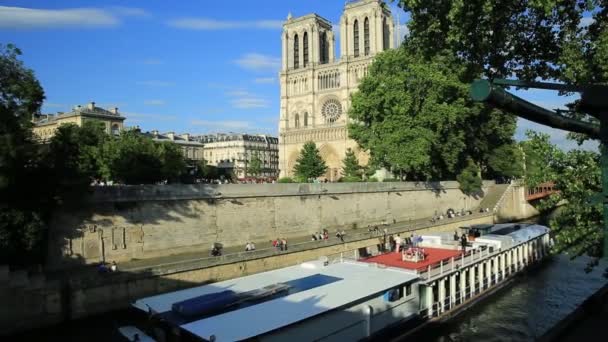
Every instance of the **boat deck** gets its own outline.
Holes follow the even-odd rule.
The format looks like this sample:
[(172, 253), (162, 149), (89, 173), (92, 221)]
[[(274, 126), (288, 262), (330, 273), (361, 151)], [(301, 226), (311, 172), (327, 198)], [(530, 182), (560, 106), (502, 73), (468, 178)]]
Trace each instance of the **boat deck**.
[(462, 253), (460, 250), (456, 250), (433, 248), (424, 248), (426, 256), (425, 261), (415, 262), (402, 261), (401, 253), (392, 252), (359, 260), (364, 262), (381, 264), (387, 266), (401, 268), (411, 270), (425, 270), (430, 265), (432, 265), (444, 260), (448, 260), (454, 257), (458, 256)]

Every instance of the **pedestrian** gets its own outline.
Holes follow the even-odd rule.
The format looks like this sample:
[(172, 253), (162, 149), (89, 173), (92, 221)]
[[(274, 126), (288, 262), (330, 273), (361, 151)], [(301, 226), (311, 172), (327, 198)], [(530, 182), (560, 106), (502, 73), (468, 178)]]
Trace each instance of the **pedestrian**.
[(112, 261), (112, 263), (110, 267), (111, 272), (116, 272), (117, 270), (117, 265), (115, 261)]
[(462, 250), (463, 254), (466, 253), (467, 239), (466, 235), (464, 234), (462, 234), (461, 239), (460, 237), (461, 241)]
[(281, 250), (286, 251), (288, 248), (287, 241), (284, 237), (281, 241)]

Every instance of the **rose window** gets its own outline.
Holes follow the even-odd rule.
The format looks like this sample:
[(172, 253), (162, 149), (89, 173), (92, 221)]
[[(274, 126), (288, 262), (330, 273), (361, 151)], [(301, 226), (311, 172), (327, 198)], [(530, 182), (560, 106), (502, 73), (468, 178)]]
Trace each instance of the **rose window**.
[(332, 99), (327, 101), (323, 104), (321, 112), (326, 121), (326, 122), (331, 123), (335, 122), (339, 118), (342, 113), (342, 109), (341, 104), (336, 100)]

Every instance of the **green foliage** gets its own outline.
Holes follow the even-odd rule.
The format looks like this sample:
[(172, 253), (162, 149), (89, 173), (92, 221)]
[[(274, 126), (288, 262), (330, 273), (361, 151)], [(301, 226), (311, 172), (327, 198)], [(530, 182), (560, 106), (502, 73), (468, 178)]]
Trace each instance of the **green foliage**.
[(459, 183), (460, 188), (464, 194), (469, 195), (473, 195), (481, 191), (482, 184), (482, 180), (479, 175), (479, 171), (476, 165), (470, 160), (467, 167), (463, 169), (461, 173), (457, 176), (457, 180)]
[(371, 177), (367, 179), (366, 182), (378, 182), (379, 180), (375, 177)]
[(368, 73), (359, 86), (359, 91), (353, 94), (349, 117), (353, 120), (349, 127), (349, 135), (371, 154), (371, 164), (388, 168), (402, 179), (424, 180), (433, 179), (452, 179), (466, 164), (466, 159), (473, 159), (484, 171), (492, 151), (502, 145), (511, 143), (515, 127), (515, 118), (472, 101), (468, 94), (469, 83), (465, 77), (466, 69), (453, 57), (448, 54), (441, 54), (428, 58), (405, 47), (387, 51), (377, 56)]
[(219, 178), (219, 173), (217, 167), (212, 165), (208, 165), (207, 161), (206, 160), (202, 160), (202, 161), (197, 162), (195, 166), (195, 177), (198, 178), (209, 179), (213, 180)]
[(504, 145), (494, 150), (488, 160), (489, 167), (497, 174), (511, 178), (521, 178), (524, 174), (524, 164), (523, 153), (519, 146), (514, 144), (509, 145)]
[(294, 172), (299, 181), (306, 182), (321, 176), (327, 171), (327, 167), (318, 150), (314, 142), (306, 142), (304, 145), (294, 167)]
[(292, 178), (288, 177), (283, 177), (278, 179), (278, 183), (293, 183), (295, 182)]
[(43, 240), (47, 217), (53, 207), (54, 190), (47, 182), (47, 170), (40, 167), (41, 151), (33, 141), (31, 129), (31, 119), (34, 114), (38, 115), (45, 93), (31, 70), (26, 68), (19, 59), (22, 52), (13, 45), (0, 45), (0, 264), (21, 264), (39, 261), (45, 250)]
[[(348, 148), (346, 152), (345, 158), (343, 160), (343, 168), (342, 173), (345, 178), (350, 179), (347, 181), (360, 181), (361, 179), (362, 168), (359, 164), (359, 162), (353, 150)], [(357, 178), (359, 180), (353, 180)]]
[(529, 130), (525, 133), (528, 139), (520, 143), (524, 154), (525, 162), (525, 182), (528, 187), (533, 187), (541, 183), (557, 180), (559, 176), (556, 172), (557, 166), (563, 158), (563, 152), (550, 142), (550, 135)]
[(402, 180), (395, 178), (385, 178), (381, 181), (384, 182), (401, 182)]
[(249, 163), (247, 171), (249, 175), (251, 175), (255, 177), (259, 176), (262, 172), (262, 162), (258, 154), (254, 153)]
[(156, 145), (157, 151), (161, 164), (161, 177), (171, 182), (176, 182), (182, 174), (186, 173), (187, 165), (181, 148), (179, 145), (169, 142), (163, 142)]
[(159, 157), (157, 146), (152, 140), (143, 136), (135, 131), (123, 131), (118, 138), (109, 139), (103, 147), (103, 157), (106, 170), (110, 173), (106, 176), (112, 180), (127, 184), (152, 184), (164, 180), (162, 169), (162, 162)]

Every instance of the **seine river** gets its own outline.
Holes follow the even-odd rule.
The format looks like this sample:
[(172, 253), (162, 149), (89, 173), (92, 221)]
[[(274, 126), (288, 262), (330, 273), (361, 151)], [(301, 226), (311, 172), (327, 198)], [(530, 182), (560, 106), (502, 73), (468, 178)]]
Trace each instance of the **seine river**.
[[(607, 264), (601, 264), (590, 273), (584, 273), (584, 267), (589, 259), (584, 257), (571, 260), (566, 255), (557, 255), (539, 267), (521, 277), (513, 284), (463, 313), (439, 328), (429, 329), (416, 336), (416, 341), (434, 341), (438, 342), (459, 341), (532, 341), (544, 334), (546, 331), (571, 312), (588, 297), (604, 285), (608, 280), (601, 275)], [(134, 318), (130, 311), (121, 311), (102, 316), (68, 324), (62, 326), (13, 337), (15, 341), (71, 341), (104, 342), (117, 340), (115, 335), (116, 327), (127, 323)]]
[(429, 329), (414, 337), (419, 341), (447, 342), (452, 341), (534, 341), (565, 317), (586, 299), (608, 282), (603, 273), (608, 266), (606, 262), (601, 263), (590, 273), (585, 273), (584, 269), (590, 258), (582, 257), (572, 260), (567, 255), (557, 255), (545, 262), (539, 267), (517, 279), (515, 283), (475, 306), (438, 328)]

